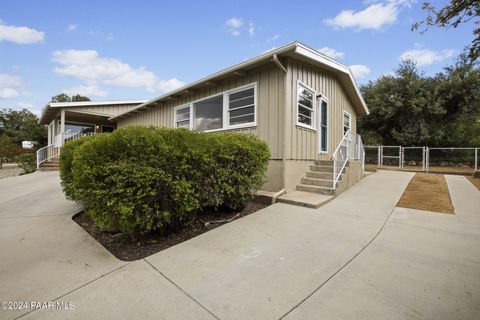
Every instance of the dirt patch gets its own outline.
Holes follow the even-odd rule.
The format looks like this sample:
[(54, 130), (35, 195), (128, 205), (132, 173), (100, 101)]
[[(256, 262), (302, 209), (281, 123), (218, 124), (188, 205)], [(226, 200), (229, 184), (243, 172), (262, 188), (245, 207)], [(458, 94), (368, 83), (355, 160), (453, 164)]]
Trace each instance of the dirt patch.
[(430, 211), (453, 214), (453, 208), (448, 187), (444, 175), (427, 173), (416, 173), (409, 183), (397, 205), (399, 207)]
[(480, 192), (480, 178), (477, 178), (473, 176), (466, 176), (466, 177)]
[(117, 258), (124, 261), (132, 261), (144, 258), (206, 232), (224, 224), (250, 214), (268, 206), (268, 205), (253, 201), (248, 203), (245, 208), (241, 211), (234, 212), (226, 210), (207, 212), (198, 215), (191, 225), (175, 232), (165, 235), (154, 233), (137, 234), (133, 236), (120, 233), (105, 232), (100, 230), (83, 211), (72, 218), (77, 223)]

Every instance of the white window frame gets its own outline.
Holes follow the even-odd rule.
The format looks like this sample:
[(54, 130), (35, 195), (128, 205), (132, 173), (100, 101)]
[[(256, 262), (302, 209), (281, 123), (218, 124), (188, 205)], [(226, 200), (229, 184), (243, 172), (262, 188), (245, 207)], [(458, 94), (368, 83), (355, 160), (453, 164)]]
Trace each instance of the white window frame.
[[(327, 98), (323, 96), (318, 100), (318, 154), (327, 154), (329, 145), (328, 140), (329, 132), (328, 134), (329, 120), (328, 118), (329, 114), (329, 103), (328, 98)], [(325, 124), (327, 136), (326, 143), (326, 150), (322, 150), (321, 147), (321, 138), (322, 132), (321, 128), (322, 124), (321, 122), (322, 112), (321, 106), (322, 108), (322, 102), (326, 102), (327, 109), (326, 126)]]
[(177, 123), (177, 113), (176, 111), (180, 109), (189, 108), (190, 115), (189, 122), (189, 130), (192, 130), (193, 126), (193, 122), (192, 105), (190, 102), (189, 104), (185, 104), (175, 107), (174, 108), (174, 128), (178, 128)]
[(350, 113), (346, 111), (343, 111), (342, 124), (342, 138), (346, 133), (344, 132), (344, 128), (345, 124), (344, 123), (345, 115), (348, 116), (349, 121), (349, 125), (348, 127), (351, 132), (352, 128), (352, 117)]
[[(296, 125), (305, 128), (313, 130), (316, 130), (316, 114), (317, 114), (315, 109), (316, 95), (316, 91), (312, 88), (298, 79), (297, 80), (296, 102), (295, 108), (296, 112)], [(313, 104), (311, 120), (312, 120), (312, 124), (310, 125), (305, 124), (298, 121), (299, 109), (299, 87), (302, 86), (306, 89), (313, 92), (313, 99), (312, 104)], [(309, 107), (303, 106), (307, 109)]]
[[(258, 101), (257, 86), (257, 82), (253, 82), (251, 83), (221, 92), (202, 98), (195, 100), (191, 102), (174, 107), (174, 128), (177, 128), (177, 119), (176, 110), (189, 107), (190, 109), (190, 130), (195, 130), (194, 122), (195, 118), (195, 111), (194, 104), (208, 99), (222, 95), (223, 100), (222, 105), (223, 111), (222, 128), (202, 131), (203, 132), (212, 132), (228, 130), (232, 130), (244, 128), (257, 127), (257, 109)], [(250, 88), (254, 88), (254, 122), (246, 123), (235, 125), (230, 125), (229, 109), (228, 100), (229, 94), (245, 90)]]
[[(224, 107), (226, 110), (226, 116), (227, 120), (226, 124), (228, 129), (233, 129), (244, 128), (248, 127), (257, 126), (257, 96), (258, 98), (257, 91), (257, 83), (255, 82), (252, 84), (250, 84), (239, 87), (229, 90), (224, 93), (225, 94), (224, 101)], [(229, 105), (229, 95), (238, 92), (252, 88), (255, 89), (254, 90), (254, 121), (252, 122), (235, 125), (230, 125), (230, 119), (229, 112), (230, 114)]]

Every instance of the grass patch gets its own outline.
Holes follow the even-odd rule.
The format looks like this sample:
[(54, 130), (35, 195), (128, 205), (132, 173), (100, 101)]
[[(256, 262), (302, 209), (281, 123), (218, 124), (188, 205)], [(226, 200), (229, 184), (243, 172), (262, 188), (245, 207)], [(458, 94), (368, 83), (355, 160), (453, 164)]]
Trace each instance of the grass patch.
[(480, 192), (480, 178), (477, 178), (473, 176), (466, 176), (466, 177)]
[(427, 173), (416, 173), (409, 183), (397, 205), (399, 207), (429, 211), (452, 214), (454, 213), (449, 191), (444, 175)]

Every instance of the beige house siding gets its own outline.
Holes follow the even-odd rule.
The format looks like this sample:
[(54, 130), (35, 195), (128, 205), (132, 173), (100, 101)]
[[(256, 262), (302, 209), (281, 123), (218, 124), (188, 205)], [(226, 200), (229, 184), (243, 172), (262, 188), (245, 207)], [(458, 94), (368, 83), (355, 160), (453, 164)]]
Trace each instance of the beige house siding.
[(104, 105), (90, 106), (74, 107), (70, 107), (65, 111), (70, 112), (75, 112), (91, 114), (96, 115), (103, 115), (114, 116), (124, 112), (126, 112), (136, 107), (138, 104), (129, 104), (124, 105)]
[[(334, 74), (314, 66), (297, 61), (289, 58), (287, 70), (287, 85), (286, 87), (288, 100), (287, 107), (286, 159), (289, 160), (303, 160), (330, 159), (335, 149), (343, 137), (343, 112), (346, 111), (351, 114), (351, 119), (352, 131), (356, 133), (356, 124), (357, 116), (352, 104), (346, 95), (341, 85)], [(328, 99), (328, 153), (318, 154), (318, 131), (298, 126), (297, 125), (297, 90), (298, 80), (315, 90), (316, 95), (320, 94)], [(316, 105), (316, 116), (318, 116), (318, 105)], [(316, 122), (318, 125), (318, 118)]]
[(282, 139), (283, 135), (284, 113), (284, 84), (285, 74), (274, 65), (270, 65), (248, 71), (242, 77), (220, 80), (216, 86), (203, 87), (193, 94), (183, 95), (169, 102), (151, 107), (145, 110), (126, 117), (118, 119), (117, 126), (119, 128), (131, 125), (153, 125), (163, 127), (174, 127), (174, 108), (188, 103), (238, 87), (256, 82), (257, 86), (257, 95), (256, 118), (257, 126), (243, 129), (225, 130), (255, 134), (268, 143), (271, 154), (271, 159), (282, 159), (283, 147)]

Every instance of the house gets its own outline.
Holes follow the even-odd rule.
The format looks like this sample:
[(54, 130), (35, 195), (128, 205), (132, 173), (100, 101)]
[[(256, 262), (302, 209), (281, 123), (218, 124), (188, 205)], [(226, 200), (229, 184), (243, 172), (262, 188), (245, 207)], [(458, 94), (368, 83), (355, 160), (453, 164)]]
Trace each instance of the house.
[(50, 102), (43, 108), (39, 123), (48, 126), (48, 145), (42, 148), (37, 151), (37, 166), (45, 170), (53, 170), (58, 169), (58, 157), (59, 151), (64, 142), (80, 136), (98, 133), (113, 131), (117, 126), (116, 121), (110, 119), (116, 115), (126, 112), (133, 109), (137, 106), (146, 102), (146, 100), (124, 100), (122, 101), (98, 101), (94, 102), (90, 101), (66, 102)]
[(361, 178), (363, 149), (360, 138), (356, 133), (356, 123), (359, 115), (368, 114), (368, 110), (350, 69), (336, 61), (298, 42), (294, 42), (226, 69), (142, 104), (132, 109), (112, 117), (119, 128), (131, 125), (149, 125), (205, 131), (230, 131), (254, 134), (267, 142), (271, 153), (266, 184), (261, 188), (270, 191), (278, 191), (284, 189), (288, 192), (298, 190), (330, 194), (341, 188), (337, 180), (349, 178), (348, 185)]
[(151, 125), (211, 132), (224, 131), (254, 134), (267, 142), (271, 153), (266, 182), (262, 189), (273, 192), (284, 190), (288, 193), (297, 190), (322, 194), (334, 194), (340, 192), (361, 178), (363, 171), (363, 148), (360, 136), (355, 133), (358, 115), (368, 114), (368, 109), (348, 67), (299, 42), (294, 42), (228, 68), (156, 98), (129, 108), (110, 117), (118, 128), (134, 125)]

